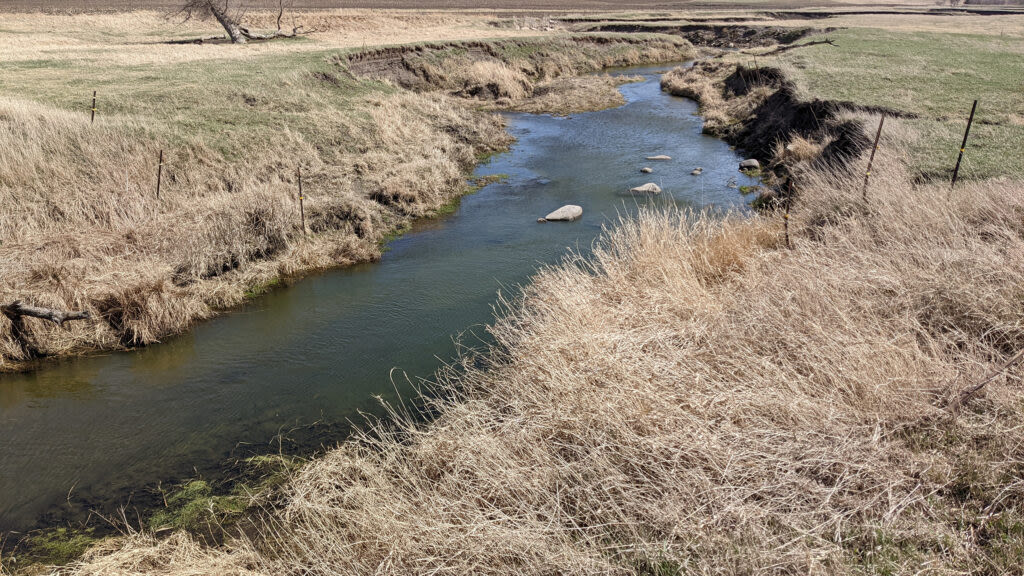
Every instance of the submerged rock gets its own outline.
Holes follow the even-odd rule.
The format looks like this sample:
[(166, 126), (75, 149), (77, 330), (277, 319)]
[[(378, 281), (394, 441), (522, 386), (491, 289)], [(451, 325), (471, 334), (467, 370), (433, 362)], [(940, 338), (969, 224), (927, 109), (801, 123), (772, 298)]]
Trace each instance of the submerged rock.
[(550, 213), (543, 218), (538, 219), (538, 222), (555, 221), (572, 221), (578, 219), (582, 216), (583, 211), (582, 207), (575, 205), (566, 205)]
[(656, 156), (650, 156), (646, 158), (646, 160), (653, 161), (664, 161), (671, 160), (671, 157), (666, 155), (658, 155)]
[(691, 171), (691, 175), (701, 175), (703, 171), (703, 167), (697, 167)]
[(652, 173), (653, 171), (653, 169), (649, 167), (644, 167), (639, 170), (643, 173)]
[(747, 159), (740, 162), (739, 166), (740, 170), (755, 170), (760, 169), (760, 165), (757, 159)]
[(653, 183), (648, 183), (641, 186), (635, 187), (630, 189), (630, 192), (635, 194), (638, 193), (657, 194), (661, 192), (662, 190), (657, 184)]

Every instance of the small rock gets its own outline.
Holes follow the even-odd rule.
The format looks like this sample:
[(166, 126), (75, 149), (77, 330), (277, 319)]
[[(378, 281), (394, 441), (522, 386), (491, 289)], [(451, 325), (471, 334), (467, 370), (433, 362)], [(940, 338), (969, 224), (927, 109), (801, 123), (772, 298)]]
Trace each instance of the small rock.
[(639, 193), (656, 194), (661, 193), (662, 189), (658, 185), (654, 183), (648, 183), (641, 186), (635, 187), (630, 189), (630, 193)]
[(739, 166), (740, 170), (755, 170), (760, 169), (760, 165), (757, 159), (747, 159), (740, 162)]
[(653, 161), (666, 161), (671, 160), (671, 157), (666, 155), (658, 155), (656, 156), (650, 156), (646, 158), (646, 160)]
[(639, 170), (643, 173), (652, 173), (653, 171), (653, 169), (649, 167), (644, 167)]
[(701, 175), (703, 171), (703, 167), (697, 167), (691, 171), (691, 175)]
[(537, 221), (539, 223), (544, 223), (548, 221), (547, 219), (542, 217), (543, 218), (538, 218)]
[(574, 205), (566, 205), (552, 212), (545, 217), (537, 221), (572, 221), (580, 218), (583, 214), (583, 210), (580, 206)]

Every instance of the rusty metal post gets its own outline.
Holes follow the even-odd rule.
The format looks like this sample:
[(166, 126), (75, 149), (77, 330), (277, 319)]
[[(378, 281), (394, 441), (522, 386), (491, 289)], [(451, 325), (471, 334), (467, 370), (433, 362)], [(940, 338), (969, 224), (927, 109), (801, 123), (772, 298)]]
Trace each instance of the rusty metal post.
[(302, 182), (301, 166), (297, 167), (298, 186), (301, 224), (304, 236), (308, 235), (307, 234), (304, 212), (304, 198)]
[(978, 101), (974, 100), (969, 118), (962, 143), (960, 148), (958, 157), (952, 178), (951, 185), (951, 189), (954, 187), (957, 180), (959, 171), (967, 142), (970, 129), (973, 122)]
[(158, 166), (158, 171), (156, 187), (156, 198), (159, 199), (160, 195), (162, 176), (162, 168), (164, 164), (163, 157), (163, 150), (161, 149), (159, 153)]
[(877, 150), (880, 137), (885, 118), (885, 113), (883, 112), (881, 116), (880, 122), (878, 127), (869, 159), (862, 189), (862, 196), (864, 201), (867, 202), (867, 191), (869, 179), (871, 172), (874, 157)]
[(91, 112), (90, 124), (93, 124), (94, 122), (96, 111), (96, 98), (97, 92), (94, 90), (92, 99)]

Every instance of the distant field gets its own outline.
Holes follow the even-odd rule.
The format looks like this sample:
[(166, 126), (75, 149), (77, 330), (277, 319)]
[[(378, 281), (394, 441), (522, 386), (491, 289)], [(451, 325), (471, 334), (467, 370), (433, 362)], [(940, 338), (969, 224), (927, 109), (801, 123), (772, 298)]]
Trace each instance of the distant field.
[[(817, 0), (746, 0), (707, 2), (696, 0), (623, 0), (522, 0), (511, 2), (500, 0), (295, 0), (285, 3), (295, 10), (311, 10), (351, 8), (410, 9), (474, 9), (497, 10), (552, 10), (561, 11), (584, 10), (617, 10), (632, 9), (663, 10), (703, 8), (800, 8), (830, 6), (849, 8), (859, 6), (879, 6), (894, 7), (893, 3), (869, 0), (857, 2), (825, 2)], [(20, 12), (25, 11), (49, 11), (72, 12), (146, 10), (171, 10), (182, 3), (174, 0), (5, 0), (0, 6), (0, 11)], [(276, 9), (278, 5), (277, 0), (248, 0), (244, 3), (253, 10)], [(935, 1), (912, 0), (898, 3), (899, 6), (934, 7)]]

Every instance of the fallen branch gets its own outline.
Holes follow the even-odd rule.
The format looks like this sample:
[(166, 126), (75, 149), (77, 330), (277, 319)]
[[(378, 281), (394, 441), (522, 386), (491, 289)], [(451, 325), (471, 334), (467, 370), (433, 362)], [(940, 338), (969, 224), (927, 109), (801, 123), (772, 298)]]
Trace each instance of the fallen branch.
[(169, 40), (164, 43), (169, 44), (176, 45), (179, 44), (202, 44), (208, 41), (230, 40), (226, 35), (212, 35), (203, 37), (187, 39)]
[[(813, 41), (801, 44), (794, 45), (780, 46), (773, 50), (768, 52), (756, 54), (758, 56), (764, 56), (773, 55), (788, 51), (793, 49), (817, 45), (822, 45), (839, 46), (830, 39), (825, 39), (823, 40)], [(754, 54), (750, 52), (743, 52), (746, 54)]]
[(1024, 360), (1024, 350), (1021, 350), (980, 382), (964, 391), (948, 405), (949, 410), (955, 413), (959, 408), (981, 390), (990, 382), (1014, 365)]
[(63, 327), (64, 323), (69, 321), (92, 318), (88, 311), (64, 311), (27, 305), (18, 300), (11, 303), (0, 307), (0, 311), (13, 321), (25, 316), (38, 318), (51, 321), (59, 326)]
[(306, 33), (302, 24), (293, 28), (291, 33), (286, 33), (279, 30), (269, 34), (260, 34), (252, 33), (248, 28), (240, 27), (241, 34), (248, 40), (269, 40), (277, 38), (293, 38)]

